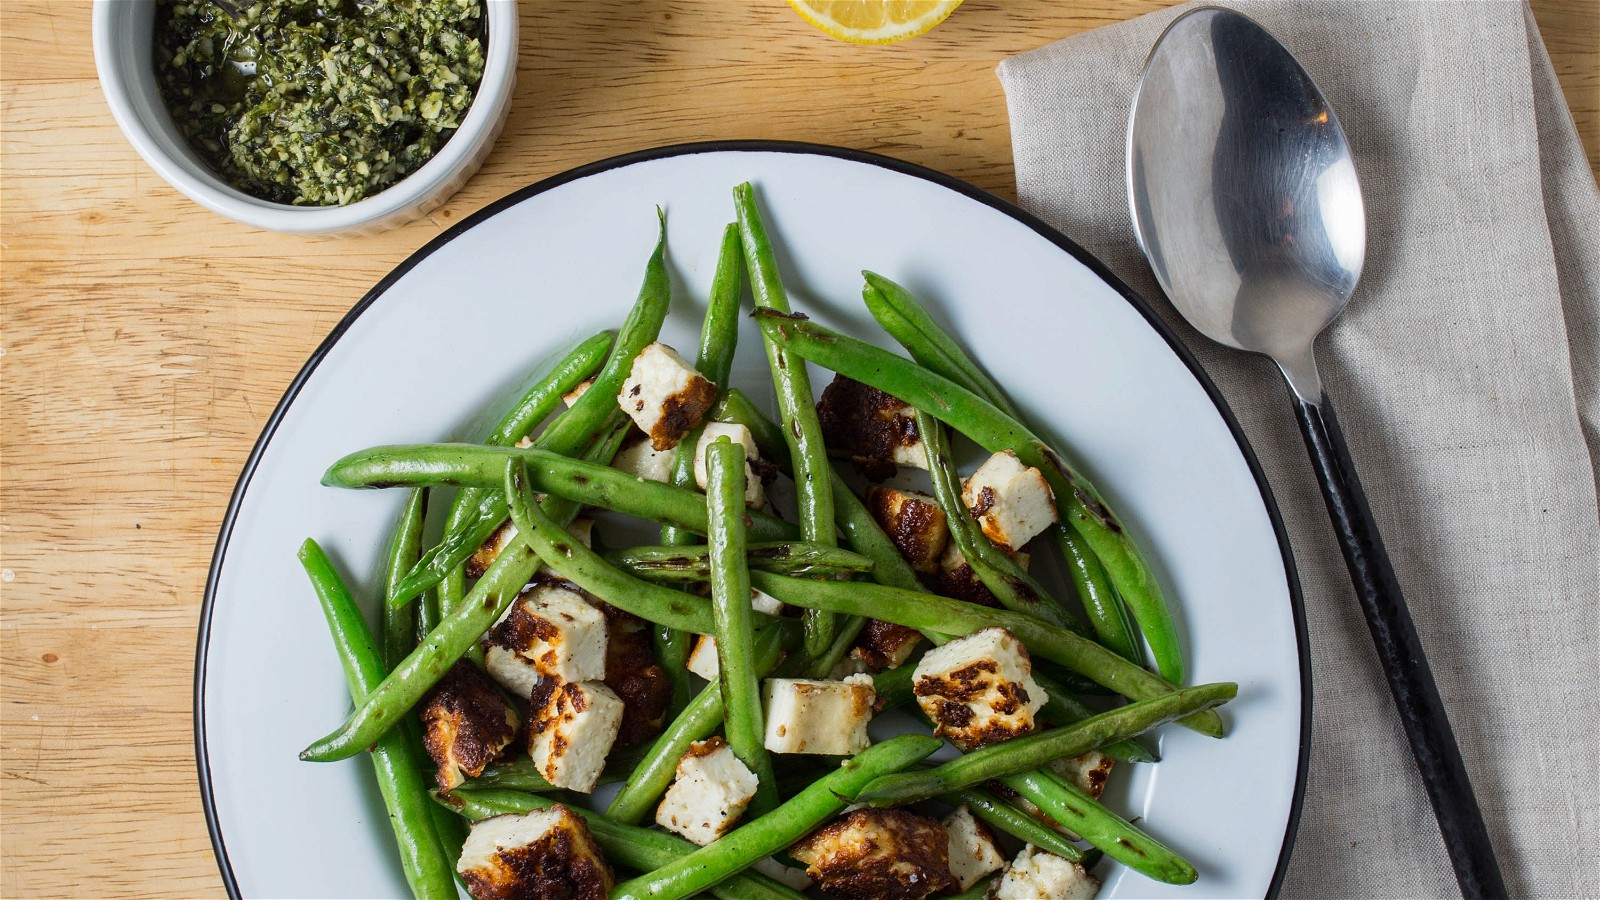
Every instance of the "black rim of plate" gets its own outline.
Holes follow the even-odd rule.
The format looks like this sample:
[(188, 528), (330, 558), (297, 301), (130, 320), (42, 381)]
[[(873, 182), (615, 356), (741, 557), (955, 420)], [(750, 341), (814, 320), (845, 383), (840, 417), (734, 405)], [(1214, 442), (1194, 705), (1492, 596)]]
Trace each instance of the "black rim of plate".
[(1280, 549), (1290, 596), (1299, 662), (1302, 712), (1296, 777), (1285, 834), (1267, 896), (1278, 897), (1291, 854), (1304, 799), (1309, 755), (1312, 706), (1310, 660), (1303, 599), (1288, 537), (1271, 490), (1257, 458), (1225, 399), (1195, 358), (1149, 304), (1087, 251), (1040, 219), (1009, 202), (950, 175), (871, 152), (793, 141), (735, 140), (679, 144), (633, 152), (580, 166), (517, 190), (473, 213), (423, 246), (389, 272), (355, 304), (314, 351), (279, 400), (246, 461), (222, 521), (205, 588), (198, 633), (195, 669), (194, 724), (196, 759), (204, 811), (213, 849), (229, 897), (241, 897), (219, 824), (213, 791), (206, 738), (204, 708), (207, 653), (218, 580), (236, 518), (257, 466), (281, 420), (322, 360), (351, 326), (403, 276), (437, 250), (506, 209), (563, 184), (641, 162), (676, 156), (722, 152), (784, 153), (830, 157), (865, 164), (931, 182), (1010, 216), (1079, 261), (1132, 305), (1181, 360), (1208, 395), (1228, 427), (1258, 487)]

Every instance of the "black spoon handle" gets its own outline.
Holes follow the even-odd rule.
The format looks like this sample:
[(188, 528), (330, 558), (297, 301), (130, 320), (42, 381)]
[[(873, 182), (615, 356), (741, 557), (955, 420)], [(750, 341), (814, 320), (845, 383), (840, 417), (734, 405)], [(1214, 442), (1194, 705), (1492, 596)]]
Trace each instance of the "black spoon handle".
[(1458, 746), (1421, 644), (1329, 400), (1324, 392), (1317, 406), (1295, 399), (1301, 429), (1318, 474), (1323, 495), (1398, 712), (1437, 819), (1464, 898), (1505, 898), (1506, 890), (1478, 804), (1474, 796)]

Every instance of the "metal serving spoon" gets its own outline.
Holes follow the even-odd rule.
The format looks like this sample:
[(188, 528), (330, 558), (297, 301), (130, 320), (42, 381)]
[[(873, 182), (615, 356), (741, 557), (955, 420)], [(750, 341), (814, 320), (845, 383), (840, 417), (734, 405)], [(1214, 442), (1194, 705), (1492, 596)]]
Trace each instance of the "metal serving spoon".
[(1189, 323), (1216, 342), (1271, 357), (1290, 385), (1302, 430), (1361, 605), (1464, 897), (1504, 897), (1506, 890), (1439, 693), (1315, 364), (1313, 341), (1346, 306), (1360, 276), (1365, 254), (1364, 204), (1345, 135), (1322, 95), (1288, 50), (1253, 20), (1229, 10), (1205, 6), (1176, 19), (1157, 42), (1143, 72), (1128, 130), (1127, 179), (1136, 237), (1162, 287)]

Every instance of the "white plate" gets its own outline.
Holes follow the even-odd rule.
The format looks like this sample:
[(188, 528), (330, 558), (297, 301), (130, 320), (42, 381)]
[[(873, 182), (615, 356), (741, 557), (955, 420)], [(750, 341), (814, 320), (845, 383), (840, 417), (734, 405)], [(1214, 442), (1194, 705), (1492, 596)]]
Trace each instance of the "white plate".
[[(694, 346), (723, 226), (732, 219), (731, 187), (748, 179), (757, 184), (795, 308), (885, 345), (859, 300), (863, 267), (897, 280), (926, 300), (1033, 419), (1061, 438), (1149, 552), (1178, 611), (1195, 682), (1236, 680), (1240, 697), (1224, 711), (1231, 735), (1219, 742), (1171, 726), (1160, 733), (1163, 762), (1120, 772), (1114, 805), (1198, 865), (1203, 878), (1189, 888), (1162, 885), (1108, 863), (1103, 897), (1248, 897), (1275, 891), (1286, 860), (1303, 785), (1309, 706), (1298, 592), (1276, 512), (1249, 449), (1209, 381), (1146, 308), (1085, 253), (1032, 217), (972, 187), (917, 167), (858, 152), (791, 144), (727, 143), (662, 149), (598, 163), (521, 190), (457, 226), (414, 255), (364, 297), (313, 355), (273, 414), (240, 479), (218, 542), (202, 614), (196, 672), (196, 735), (200, 777), (216, 853), (231, 894), (255, 897), (374, 897), (406, 894), (391, 837), (366, 762), (302, 763), (296, 753), (343, 720), (350, 706), (321, 615), (294, 555), (306, 536), (318, 539), (363, 596), (371, 596), (381, 548), (402, 498), (399, 492), (346, 492), (318, 486), (322, 471), (339, 456), (368, 445), (464, 438), (541, 363), (595, 330), (617, 327), (635, 296), (655, 234), (655, 203), (666, 209), (676, 301), (662, 338), (683, 349)], [(755, 328), (746, 322), (734, 383), (763, 386), (768, 379)]]

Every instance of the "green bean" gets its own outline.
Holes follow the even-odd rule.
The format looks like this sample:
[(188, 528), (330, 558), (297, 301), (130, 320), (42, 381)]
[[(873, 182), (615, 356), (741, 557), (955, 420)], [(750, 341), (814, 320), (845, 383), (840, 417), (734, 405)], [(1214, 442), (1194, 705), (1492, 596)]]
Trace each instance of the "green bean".
[[(602, 365), (614, 343), (614, 336), (608, 331), (603, 331), (582, 342), (559, 361), (554, 368), (536, 381), (511, 408), (480, 443), (492, 446), (511, 446), (529, 434), (561, 404), (564, 395), (594, 373)], [(447, 534), (458, 529), (468, 511), (475, 508), (481, 497), (481, 491), (469, 489), (457, 493), (448, 512), (445, 528)]]
[(1081, 534), (1065, 524), (1057, 523), (1048, 529), (1065, 562), (1068, 574), (1100, 642), (1107, 647), (1137, 665), (1143, 665), (1144, 654), (1126, 605), (1122, 602), (1099, 560)]
[(965, 387), (970, 391), (986, 399), (1010, 417), (1020, 420), (1022, 416), (1000, 387), (945, 329), (936, 322), (917, 298), (895, 282), (869, 271), (864, 271), (863, 299), (869, 310), (882, 327), (902, 345), (919, 364)]
[(1237, 686), (1230, 683), (1215, 683), (1181, 690), (1152, 699), (1136, 702), (1067, 726), (1036, 733), (975, 750), (929, 771), (885, 776), (865, 788), (856, 799), (874, 806), (902, 805), (987, 781), (1040, 768), (1056, 759), (1077, 756), (1110, 741), (1133, 737), (1171, 720), (1225, 703), (1236, 695)]
[[(694, 851), (697, 847), (688, 841), (665, 832), (619, 823), (593, 811), (572, 804), (568, 808), (584, 819), (597, 845), (614, 864), (642, 871), (654, 870)], [(547, 798), (511, 791), (485, 791), (459, 788), (452, 792), (438, 797), (439, 802), (474, 820), (505, 814), (520, 814), (551, 807), (557, 802)], [(744, 872), (711, 889), (710, 893), (724, 900), (803, 900), (804, 895), (756, 872)]]
[[(427, 490), (417, 488), (408, 498), (397, 524), (385, 567), (385, 596), (392, 595), (398, 583), (414, 564), (420, 549), (427, 504)], [(383, 617), (383, 650), (386, 670), (391, 669), (415, 647), (417, 636), (418, 603), (384, 604)]]
[(1006, 802), (998, 796), (980, 787), (970, 787), (944, 795), (941, 799), (952, 804), (965, 804), (974, 817), (1023, 841), (1070, 860), (1077, 861), (1082, 860), (1083, 852), (1063, 835), (1026, 812)]
[(754, 665), (752, 597), (745, 557), (745, 454), (743, 446), (724, 437), (708, 445), (706, 461), (712, 608), (719, 662), (719, 682), (724, 706), (725, 734), (733, 754), (757, 776), (757, 791), (746, 814), (752, 817), (761, 815), (778, 805), (771, 759), (764, 745), (764, 719), (760, 689), (760, 674)]
[[(607, 809), (607, 815), (617, 821), (635, 825), (649, 815), (674, 778), (677, 765), (691, 743), (707, 738), (716, 731), (724, 718), (720, 685), (711, 684), (706, 686), (660, 735)], [(775, 623), (758, 633), (755, 641), (756, 671), (765, 674), (777, 664), (782, 644), (782, 629)]]
[[(1073, 696), (1069, 689), (1036, 665), (1032, 672), (1032, 677), (1047, 694), (1047, 702), (1041, 711), (1046, 719), (1055, 725), (1068, 725), (1091, 717), (1097, 713)], [(1158, 758), (1136, 739), (1126, 739), (1106, 744), (1099, 749), (1108, 756), (1119, 761), (1132, 763), (1157, 762)]]
[(692, 895), (716, 885), (760, 859), (782, 850), (843, 809), (867, 783), (879, 776), (895, 772), (924, 759), (943, 744), (931, 736), (907, 734), (877, 744), (842, 763), (839, 769), (820, 779), (770, 813), (745, 824), (707, 846), (644, 875), (618, 885), (611, 895), (612, 900), (674, 900)]
[(1104, 806), (1069, 780), (1048, 768), (1001, 778), (1002, 783), (1038, 807), (1058, 824), (1076, 834), (1114, 859), (1158, 881), (1173, 884), (1191, 884), (1199, 877), (1196, 869), (1178, 854)]
[[(831, 469), (821, 431), (806, 363), (793, 361), (779, 344), (766, 337), (764, 343), (774, 383), (785, 437), (793, 467), (799, 523), (805, 539), (826, 544), (835, 543), (833, 495), (828, 476)], [(791, 310), (752, 185), (746, 182), (733, 189), (739, 228), (756, 308), (786, 314)], [(834, 615), (810, 609), (805, 613), (805, 651), (812, 656), (822, 655), (832, 644), (836, 623)]]
[[(464, 565), (455, 565), (433, 588), (424, 588), (419, 595), (419, 641), (443, 618), (443, 610), (456, 608), (463, 602), (466, 592), (466, 578)], [(390, 599), (403, 595), (403, 591), (398, 588), (390, 593)]]
[(650, 628), (653, 649), (658, 662), (666, 674), (671, 686), (666, 711), (667, 718), (674, 717), (689, 704), (692, 692), (687, 665), (692, 651), (693, 635), (662, 625), (654, 625)]
[(527, 436), (562, 402), (564, 396), (597, 371), (607, 359), (615, 342), (613, 333), (603, 331), (585, 340), (571, 351), (547, 374), (537, 381), (499, 422), (481, 442), (491, 446), (511, 446)]
[(539, 558), (519, 540), (503, 551), (457, 609), (446, 615), (435, 629), (370, 692), (337, 730), (311, 744), (299, 754), (302, 760), (325, 762), (351, 757), (381, 739), (509, 607), (538, 568)]
[[(1053, 661), (1130, 699), (1145, 700), (1172, 693), (1175, 687), (1091, 641), (1069, 631), (1008, 610), (994, 609), (948, 598), (878, 585), (807, 581), (753, 571), (752, 582), (759, 589), (788, 604), (805, 608), (815, 606), (837, 612), (869, 616), (924, 631), (962, 637), (987, 627), (1002, 627), (1012, 632), (1035, 656)], [(1208, 711), (1183, 719), (1181, 723), (1201, 733), (1219, 738), (1224, 733), (1220, 717)]]
[[(658, 241), (646, 267), (645, 277), (637, 299), (623, 325), (607, 359), (590, 389), (563, 413), (556, 417), (534, 443), (534, 447), (562, 456), (573, 456), (596, 439), (617, 409), (615, 400), (638, 354), (656, 339), (670, 305), (670, 281), (665, 264), (665, 215), (658, 209), (660, 225)], [(484, 523), (481, 506), (477, 517), (466, 516), (459, 529), (451, 529), (404, 580), (401, 592), (402, 600), (436, 584), (469, 557), (505, 518), (502, 513), (496, 521)], [(491, 497), (497, 485), (490, 484)]]
[(687, 594), (637, 579), (609, 565), (599, 555), (576, 540), (541, 509), (535, 498), (527, 467), (521, 459), (513, 457), (506, 464), (506, 490), (518, 536), (557, 574), (610, 605), (649, 621), (682, 630), (704, 634), (713, 632), (711, 611), (704, 601)]
[[(752, 568), (781, 574), (836, 577), (871, 571), (873, 564), (869, 558), (843, 549), (800, 541), (747, 542), (746, 562)], [(637, 547), (607, 551), (602, 554), (606, 561), (631, 574), (659, 582), (688, 583), (706, 583), (709, 579), (708, 546), (704, 544), (688, 544), (679, 546)]]
[[(743, 280), (742, 251), (736, 223), (729, 223), (725, 228), (701, 334), (696, 369), (722, 392), (727, 389), (737, 341), (740, 298)], [(691, 651), (692, 636), (674, 629), (657, 627), (652, 633), (656, 654), (672, 683), (672, 697), (669, 708), (675, 711), (683, 708), (689, 700), (690, 686), (686, 664)], [(673, 457), (669, 483), (680, 488), (693, 489), (697, 487), (694, 471), (694, 457), (705, 426), (701, 423), (688, 430), (680, 441)], [(669, 524), (662, 527), (661, 540), (664, 545), (684, 545), (696, 542), (694, 532)]]
[(616, 343), (592, 386), (564, 413), (556, 418), (534, 443), (538, 448), (562, 455), (573, 455), (588, 442), (598, 426), (616, 406), (616, 400), (638, 354), (656, 340), (670, 305), (671, 295), (670, 281), (665, 262), (666, 227), (664, 214), (658, 209), (659, 226), (658, 241), (646, 265), (645, 277), (636, 301), (620, 330)]
[[(507, 459), (525, 460), (528, 465), (532, 489), (587, 506), (594, 506), (658, 522), (669, 522), (702, 534), (707, 530), (703, 497), (697, 492), (647, 480), (598, 463), (581, 461), (539, 449), (497, 448), (463, 444), (426, 444), (372, 447), (349, 455), (334, 463), (322, 478), (325, 485), (350, 488), (410, 485), (485, 486), (502, 480)], [(792, 539), (798, 535), (794, 526), (768, 514), (751, 512), (751, 537), (764, 541)], [(489, 498), (495, 510), (504, 510), (504, 497)], [(486, 520), (497, 526), (492, 520), (503, 513), (494, 511)]]
[[(744, 277), (741, 243), (736, 223), (729, 223), (725, 228), (701, 334), (696, 368), (703, 376), (717, 385), (720, 393), (726, 393), (737, 342), (740, 299)], [(673, 461), (670, 483), (682, 488), (695, 488), (694, 457), (704, 424), (691, 428), (679, 443)], [(662, 543), (668, 545), (694, 543), (693, 533), (668, 525), (662, 532)]]
[(811, 361), (896, 396), (917, 409), (924, 410), (967, 435), (989, 451), (1012, 450), (1023, 464), (1040, 469), (1053, 491), (1061, 514), (1088, 543), (1139, 623), (1162, 675), (1174, 683), (1182, 683), (1184, 667), (1175, 625), (1152, 572), (1120, 522), (1090, 483), (1075, 472), (1056, 451), (1016, 420), (966, 388), (908, 360), (798, 317), (758, 308), (756, 316), (769, 342)]
[[(437, 602), (433, 591), (425, 591), (422, 596), (404, 604), (384, 603), (382, 608), (384, 665), (386, 672), (393, 669), (437, 623)], [(421, 543), (428, 499), (426, 489), (417, 489), (409, 498), (398, 521), (385, 568), (385, 597), (392, 595), (398, 582), (416, 562)], [(447, 860), (458, 858), (465, 830), (459, 821), (430, 803), (428, 810), (441, 852)], [(405, 724), (403, 741), (407, 744), (412, 765), (417, 768), (419, 782), (426, 780), (421, 764), (423, 749), (417, 723), (408, 720)]]
[(1082, 633), (1084, 627), (1043, 588), (983, 534), (972, 517), (961, 494), (960, 482), (944, 425), (924, 410), (915, 412), (915, 422), (926, 452), (935, 498), (945, 513), (950, 537), (978, 577), (1007, 609)]
[[(426, 787), (406, 735), (396, 732), (385, 737), (370, 748), (377, 783), (388, 811), (407, 882), (417, 897), (456, 897), (452, 860), (446, 857), (435, 828)], [(302, 546), (298, 555), (323, 608), (353, 701), (360, 703), (384, 678), (383, 662), (370, 632), (351, 595), (319, 546), (309, 538)]]

